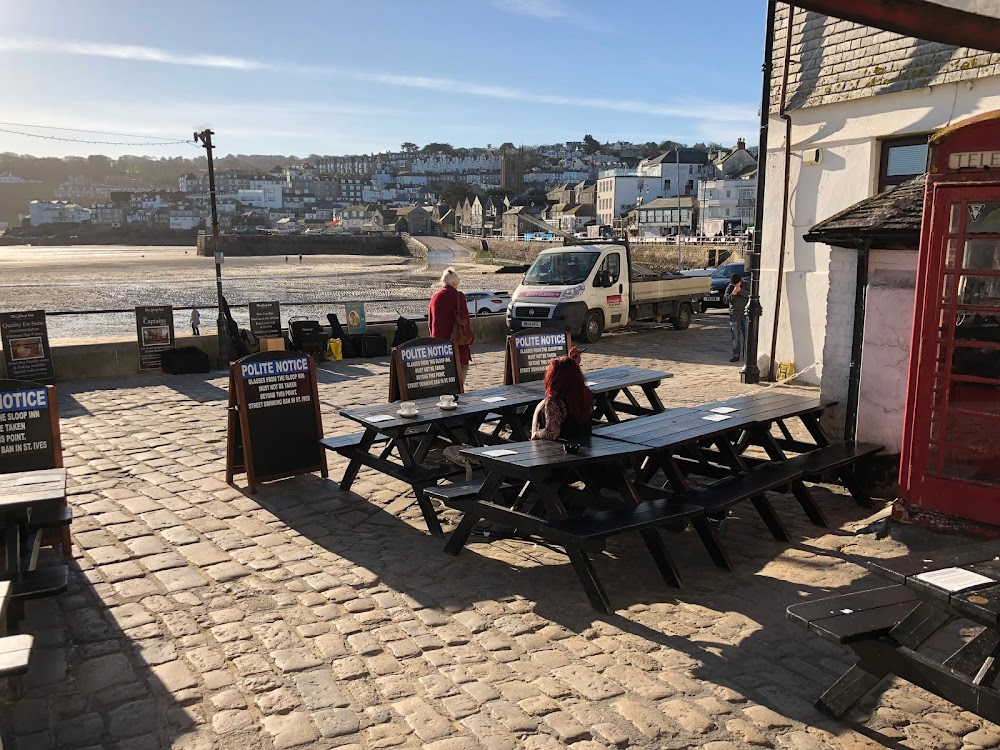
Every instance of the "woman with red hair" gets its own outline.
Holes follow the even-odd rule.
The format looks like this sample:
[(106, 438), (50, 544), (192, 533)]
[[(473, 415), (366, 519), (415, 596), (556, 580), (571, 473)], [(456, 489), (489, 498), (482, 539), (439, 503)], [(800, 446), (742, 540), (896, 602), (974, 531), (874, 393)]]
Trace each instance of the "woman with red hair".
[(591, 433), (591, 421), (593, 413), (593, 397), (588, 387), (577, 359), (569, 356), (562, 356), (552, 360), (544, 378), (546, 397), (534, 411), (531, 439), (572, 440)]

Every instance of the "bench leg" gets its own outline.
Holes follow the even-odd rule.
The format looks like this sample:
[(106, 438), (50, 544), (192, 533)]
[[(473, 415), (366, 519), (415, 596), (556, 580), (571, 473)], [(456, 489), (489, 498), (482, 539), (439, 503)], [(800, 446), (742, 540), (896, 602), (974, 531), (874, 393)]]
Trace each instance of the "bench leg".
[(732, 572), (734, 568), (716, 530), (705, 516), (691, 518), (691, 522), (716, 567)]
[(779, 541), (789, 542), (790, 538), (781, 521), (768, 500), (764, 494), (750, 499), (751, 501), (774, 538)]
[(604, 614), (612, 614), (610, 601), (595, 571), (592, 563), (586, 553), (578, 548), (566, 547), (567, 554), (585, 592), (592, 606), (598, 611)]
[(842, 484), (849, 492), (854, 500), (859, 506), (867, 508), (874, 508), (875, 504), (872, 499), (857, 478), (852, 466), (839, 468), (837, 474)]
[(658, 531), (654, 529), (647, 529), (639, 532), (643, 539), (664, 580), (669, 585), (681, 589), (685, 588), (678, 569), (668, 552)]
[(415, 495), (426, 525), (430, 533), (436, 537), (443, 537), (443, 531), (435, 509), (431, 501), (424, 493), (425, 486), (421, 485), (414, 485), (413, 490)]
[(821, 509), (802, 480), (796, 480), (791, 485), (792, 493), (813, 525), (825, 528), (829, 528), (829, 523)]
[(481, 517), (472, 512), (466, 512), (459, 524), (454, 530), (447, 541), (444, 549), (445, 553), (453, 556), (457, 556), (467, 542), (476, 525)]
[(852, 708), (878, 685), (888, 674), (888, 670), (871, 667), (866, 668), (862, 666), (863, 662), (852, 667), (817, 700), (815, 707), (832, 718), (840, 720), (849, 713)]

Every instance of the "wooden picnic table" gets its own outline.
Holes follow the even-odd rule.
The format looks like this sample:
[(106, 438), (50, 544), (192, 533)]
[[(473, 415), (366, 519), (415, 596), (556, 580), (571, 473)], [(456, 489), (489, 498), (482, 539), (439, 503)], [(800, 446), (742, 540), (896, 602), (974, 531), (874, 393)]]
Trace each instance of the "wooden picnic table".
[[(0, 474), (0, 513), (3, 519), (5, 550), (5, 569), (8, 576), (19, 576), (25, 567), (22, 560), (21, 533), (24, 526), (31, 522), (32, 513), (44, 507), (66, 502), (66, 469), (47, 469), (43, 470)], [(38, 549), (30, 549), (30, 559), (34, 560)]]
[[(822, 695), (816, 706), (835, 718), (841, 718), (884, 679), (894, 674), (994, 723), (1000, 723), (1000, 692), (993, 686), (1000, 666), (1000, 540), (886, 559), (872, 560), (865, 564), (870, 570), (894, 583), (890, 586), (802, 603), (788, 607), (788, 617), (832, 642), (847, 646), (860, 657), (859, 662)], [(955, 620), (968, 620), (984, 629), (944, 660), (919, 649), (940, 631)]]
[[(408, 417), (399, 415), (399, 402), (380, 404), (341, 410), (341, 415), (362, 425), (365, 432), (322, 439), (321, 445), (350, 459), (340, 484), (342, 490), (349, 491), (362, 466), (367, 466), (410, 484), (429, 531), (436, 536), (444, 535), (436, 514), (424, 491), (441, 480), (461, 473), (461, 469), (453, 464), (427, 461), (428, 452), (440, 439), (452, 444), (479, 445), (504, 442), (499, 436), (501, 430), (508, 429), (513, 440), (525, 440), (529, 438), (530, 412), (544, 397), (544, 385), (541, 381), (522, 384), (507, 385), (456, 395), (456, 409), (446, 410), (439, 408), (437, 396), (416, 400), (417, 415)], [(664, 408), (654, 389), (671, 373), (631, 367), (615, 367), (584, 373), (595, 398), (595, 414), (618, 421), (617, 408), (629, 413), (654, 413)], [(640, 388), (649, 404), (645, 406), (630, 392), (632, 388)], [(484, 433), (480, 428), (489, 421), (493, 422), (492, 432)], [(390, 506), (390, 510), (402, 510), (411, 501), (404, 499), (400, 508)]]

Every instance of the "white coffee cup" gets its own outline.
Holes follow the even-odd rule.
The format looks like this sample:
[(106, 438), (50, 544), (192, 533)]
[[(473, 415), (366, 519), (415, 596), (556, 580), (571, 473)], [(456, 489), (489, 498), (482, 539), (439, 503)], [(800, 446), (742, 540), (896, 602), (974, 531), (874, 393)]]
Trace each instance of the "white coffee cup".
[(440, 404), (446, 406), (453, 406), (455, 402), (455, 396), (448, 394), (444, 394), (440, 396), (439, 401)]
[(417, 411), (417, 406), (415, 402), (405, 401), (407, 402), (401, 402), (400, 407), (400, 411), (405, 414), (415, 414)]

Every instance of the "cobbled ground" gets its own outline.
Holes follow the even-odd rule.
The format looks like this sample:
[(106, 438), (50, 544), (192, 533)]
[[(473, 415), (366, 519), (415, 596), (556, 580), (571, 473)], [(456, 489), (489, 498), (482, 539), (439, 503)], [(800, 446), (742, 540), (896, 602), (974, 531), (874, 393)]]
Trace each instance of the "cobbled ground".
[[(816, 697), (853, 663), (846, 652), (787, 622), (784, 608), (802, 599), (879, 585), (863, 566), (864, 560), (953, 543), (957, 540), (901, 528), (880, 539), (869, 516), (836, 486), (814, 489), (833, 527), (812, 527), (790, 496), (774, 498), (795, 542), (775, 543), (751, 508), (737, 507), (724, 536), (738, 571), (719, 572), (693, 534), (665, 532), (688, 588), (665, 587), (637, 534), (616, 538), (595, 564), (617, 610), (609, 617), (592, 611), (564, 555), (542, 544), (477, 536), (458, 557), (448, 557), (411, 508), (398, 519), (383, 510), (407, 492), (403, 484), (364, 470), (349, 494), (337, 489), (346, 461), (334, 456), (328, 481), (312, 475), (265, 484), (256, 495), (224, 483), (226, 377), (160, 376), (60, 384), (63, 441), (75, 514), (70, 589), (59, 597), (29, 603), (22, 629), (36, 637), (30, 672), (8, 688), (0, 709), (0, 726), (7, 749), (104, 747), (118, 750), (304, 748), (425, 748), (433, 750), (736, 748), (991, 748), (1000, 745), (1000, 729), (906, 683), (889, 682), (844, 722), (831, 721), (812, 708)], [(584, 356), (587, 368), (634, 364), (673, 372), (658, 391), (666, 405), (689, 405), (750, 392), (729, 362), (725, 315), (708, 315), (682, 333), (662, 326), (605, 337)], [(388, 366), (384, 359), (322, 364), (319, 380), (326, 434), (356, 430), (337, 410), (386, 399)], [(476, 348), (469, 389), (500, 383), (503, 355), (499, 347)], [(458, 519), (445, 512), (446, 531)]]

